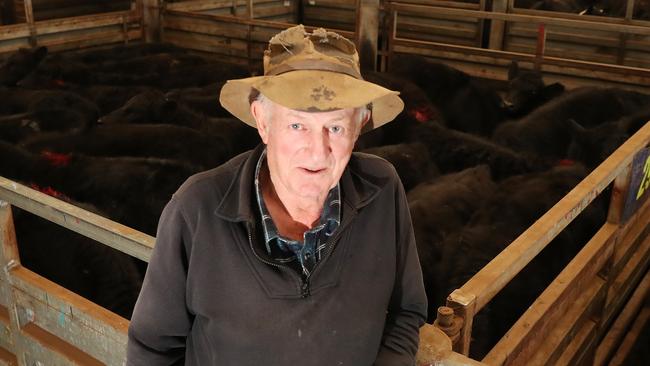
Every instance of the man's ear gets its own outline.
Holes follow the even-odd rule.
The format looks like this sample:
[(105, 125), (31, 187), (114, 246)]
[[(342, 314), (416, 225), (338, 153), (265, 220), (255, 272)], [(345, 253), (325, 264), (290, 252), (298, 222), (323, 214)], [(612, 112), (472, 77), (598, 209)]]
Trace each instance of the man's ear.
[(250, 107), (251, 113), (255, 120), (257, 129), (263, 143), (266, 144), (268, 139), (268, 122), (265, 109), (259, 101), (256, 100), (251, 103)]

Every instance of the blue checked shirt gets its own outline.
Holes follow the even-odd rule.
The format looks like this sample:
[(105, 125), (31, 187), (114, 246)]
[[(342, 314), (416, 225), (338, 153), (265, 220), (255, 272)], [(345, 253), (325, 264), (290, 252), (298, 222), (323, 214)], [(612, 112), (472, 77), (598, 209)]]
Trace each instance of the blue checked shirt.
[(319, 224), (307, 231), (303, 235), (303, 241), (298, 241), (282, 237), (279, 233), (270, 215), (264, 202), (259, 182), (259, 175), (261, 168), (266, 160), (266, 150), (264, 150), (257, 163), (255, 175), (255, 182), (256, 196), (261, 216), (266, 249), (269, 255), (281, 263), (293, 264), (301, 271), (303, 276), (308, 277), (315, 266), (321, 259), (324, 250), (328, 245), (327, 240), (333, 234), (340, 224), (340, 188), (338, 184), (330, 190), (324, 204), (320, 219)]

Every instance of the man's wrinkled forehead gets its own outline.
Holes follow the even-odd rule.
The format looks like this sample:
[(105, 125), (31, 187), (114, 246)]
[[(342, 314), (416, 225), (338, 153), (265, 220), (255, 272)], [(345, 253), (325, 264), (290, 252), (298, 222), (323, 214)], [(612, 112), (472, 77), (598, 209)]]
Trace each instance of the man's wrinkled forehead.
[(350, 122), (354, 121), (355, 109), (351, 108), (343, 109), (337, 109), (329, 111), (303, 111), (290, 109), (278, 104), (274, 103), (276, 111), (280, 111), (285, 116), (291, 118), (295, 118), (303, 120), (315, 120), (327, 122), (339, 122), (341, 123)]

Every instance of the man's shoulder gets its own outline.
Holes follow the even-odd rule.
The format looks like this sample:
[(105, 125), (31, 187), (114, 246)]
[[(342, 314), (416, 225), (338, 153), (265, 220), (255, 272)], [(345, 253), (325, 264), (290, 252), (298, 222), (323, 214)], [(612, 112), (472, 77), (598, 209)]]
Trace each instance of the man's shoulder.
[(355, 196), (359, 201), (361, 205), (371, 202), (383, 192), (392, 197), (396, 191), (400, 191), (401, 182), (395, 169), (391, 163), (384, 159), (375, 155), (365, 153), (355, 152), (352, 155), (348, 164), (349, 172), (348, 176), (350, 180), (344, 179), (346, 191), (350, 192), (351, 190), (356, 192)]
[(378, 156), (371, 154), (359, 152), (354, 152), (350, 159), (349, 165), (353, 173), (363, 175), (368, 175), (383, 179), (399, 179), (396, 171), (393, 165), (386, 160)]

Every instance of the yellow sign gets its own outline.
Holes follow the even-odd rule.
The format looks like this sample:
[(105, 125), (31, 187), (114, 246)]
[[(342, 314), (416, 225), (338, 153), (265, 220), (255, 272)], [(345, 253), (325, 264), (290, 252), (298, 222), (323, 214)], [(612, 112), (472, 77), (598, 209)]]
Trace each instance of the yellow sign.
[(643, 174), (636, 197), (637, 200), (641, 197), (646, 190), (650, 187), (650, 156), (648, 156), (643, 167)]

